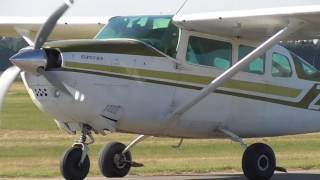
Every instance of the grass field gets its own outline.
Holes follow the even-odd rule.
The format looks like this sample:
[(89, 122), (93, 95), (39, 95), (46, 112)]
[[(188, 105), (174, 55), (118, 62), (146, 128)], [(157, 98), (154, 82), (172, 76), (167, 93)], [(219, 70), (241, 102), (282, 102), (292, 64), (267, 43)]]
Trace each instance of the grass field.
[[(6, 100), (4, 111), (1, 117), (0, 142), (0, 177), (51, 177), (60, 176), (59, 169), (59, 163), (60, 157), (63, 153), (78, 137), (68, 135), (58, 129), (51, 118), (42, 113), (33, 105), (21, 83), (15, 83)], [(146, 165), (141, 168), (132, 168), (131, 175), (157, 175), (170, 174), (193, 173), (203, 173), (219, 171), (240, 171), (242, 151), (239, 145), (228, 140), (186, 140), (180, 149), (175, 149), (170, 146), (177, 144), (179, 140), (175, 139), (150, 138), (132, 149), (132, 153), (135, 160)], [(278, 160), (278, 165), (287, 167), (290, 170), (301, 170), (320, 169), (320, 134), (311, 134), (313, 135), (294, 136), (277, 138), (255, 139), (248, 140), (249, 143), (258, 142), (263, 142), (267, 143), (273, 147), (276, 153)], [(128, 144), (135, 136), (122, 134), (112, 134), (105, 137), (100, 136), (96, 136), (97, 141), (94, 145), (90, 146), (90, 153), (91, 167), (90, 176), (95, 176), (99, 175), (97, 163), (99, 149), (106, 143), (113, 141), (120, 141)]]

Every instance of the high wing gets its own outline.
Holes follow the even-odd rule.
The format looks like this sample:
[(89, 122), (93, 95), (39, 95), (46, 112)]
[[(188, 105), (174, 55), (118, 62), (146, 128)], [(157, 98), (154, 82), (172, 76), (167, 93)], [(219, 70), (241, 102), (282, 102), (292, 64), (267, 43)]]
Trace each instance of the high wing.
[[(67, 18), (62, 18), (58, 23), (50, 37), (51, 40), (60, 39), (84, 39), (93, 38), (99, 31), (104, 25), (104, 24), (108, 22), (108, 18), (104, 17), (71, 17)], [(29, 36), (32, 40), (37, 32), (45, 21), (47, 17), (0, 17), (0, 36), (17, 37), (22, 35)]]
[[(72, 39), (90, 39), (94, 37), (108, 20), (111, 17), (117, 16), (144, 15), (175, 14), (185, 0), (135, 0), (137, 1), (129, 0), (74, 0), (73, 8), (64, 15), (59, 21), (49, 39), (53, 40)], [(35, 33), (39, 30), (41, 25), (45, 22), (46, 18), (63, 0), (26, 0), (1, 0), (0, 13), (0, 36), (11, 36), (18, 37), (22, 35), (32, 36), (28, 39), (34, 39)], [(16, 32), (18, 28), (18, 33)]]
[[(295, 20), (304, 22), (303, 28), (290, 35), (287, 39), (296, 40), (319, 39), (320, 35), (320, 2), (312, 0), (298, 1), (291, 1), (284, 0), (278, 1), (279, 7), (275, 2), (274, 6), (265, 7), (264, 9), (262, 4), (257, 8), (248, 7), (247, 9), (243, 7), (239, 10), (229, 10), (216, 12), (208, 10), (200, 12), (188, 12), (188, 10), (183, 10), (190, 8), (195, 1), (189, 1), (181, 11), (181, 12), (174, 17), (175, 24), (182, 28), (209, 34), (220, 36), (257, 41), (263, 41), (277, 32), (281, 29), (288, 25), (289, 21)], [(206, 6), (214, 6), (214, 4), (210, 5), (208, 0), (199, 0), (199, 4), (206, 4)], [(248, 4), (251, 0), (245, 0), (240, 2), (236, 1), (233, 3), (239, 5), (243, 3)], [(281, 2), (286, 1), (287, 5), (285, 6), (281, 6)]]

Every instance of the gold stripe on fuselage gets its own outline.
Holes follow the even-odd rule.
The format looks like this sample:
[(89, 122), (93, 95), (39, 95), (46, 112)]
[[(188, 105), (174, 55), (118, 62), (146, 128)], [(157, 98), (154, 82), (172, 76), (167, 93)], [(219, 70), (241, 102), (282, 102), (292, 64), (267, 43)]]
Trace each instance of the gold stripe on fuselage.
[[(210, 83), (214, 78), (214, 77), (201, 76), (197, 75), (186, 74), (170, 72), (158, 71), (142, 69), (114, 66), (91, 64), (75, 62), (65, 62), (64, 65), (67, 68), (72, 68), (89, 70), (106, 72), (111, 73), (116, 73), (118, 74), (132, 76), (148, 78), (158, 78), (156, 79), (175, 81), (179, 83), (193, 83), (202, 85), (206, 85)], [(260, 83), (256, 83), (244, 81), (236, 80), (231, 80), (223, 85), (223, 87), (238, 90), (248, 91), (258, 93), (280, 96), (290, 98), (295, 98), (299, 96), (302, 90), (298, 89), (272, 85)]]

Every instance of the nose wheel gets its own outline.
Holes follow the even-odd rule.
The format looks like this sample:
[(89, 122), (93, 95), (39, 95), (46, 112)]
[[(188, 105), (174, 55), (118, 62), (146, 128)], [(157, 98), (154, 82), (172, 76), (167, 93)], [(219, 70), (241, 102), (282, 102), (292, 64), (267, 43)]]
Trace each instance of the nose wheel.
[(62, 159), (61, 160), (60, 165), (60, 169), (61, 173), (65, 179), (70, 180), (80, 180), (84, 179), (87, 175), (89, 171), (90, 167), (90, 161), (88, 155), (86, 155), (82, 163), (81, 162), (82, 152), (82, 148), (80, 147), (76, 147), (76, 146), (68, 149), (64, 154)]
[[(63, 177), (67, 180), (82, 180), (88, 175), (90, 167), (90, 161), (88, 155), (88, 149), (89, 151), (88, 145), (93, 143), (94, 142), (93, 138), (91, 134), (91, 128), (88, 126), (83, 125), (83, 129), (81, 132), (80, 140), (67, 150), (65, 152), (60, 162), (60, 170)], [(90, 142), (86, 142), (87, 138), (87, 135), (91, 140)]]

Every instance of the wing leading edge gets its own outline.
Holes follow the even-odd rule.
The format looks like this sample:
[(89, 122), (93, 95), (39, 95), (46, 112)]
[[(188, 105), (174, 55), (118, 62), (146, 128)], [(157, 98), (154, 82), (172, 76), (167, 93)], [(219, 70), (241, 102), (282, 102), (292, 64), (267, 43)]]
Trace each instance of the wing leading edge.
[[(94, 37), (105, 24), (109, 18), (103, 17), (70, 17), (68, 18), (62, 18), (58, 23), (50, 37), (51, 40), (68, 39), (90, 39)], [(0, 36), (15, 37), (20, 37), (22, 32), (29, 35), (33, 39), (36, 33), (40, 28), (45, 21), (47, 17), (0, 17)]]

